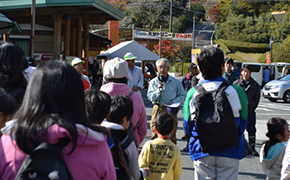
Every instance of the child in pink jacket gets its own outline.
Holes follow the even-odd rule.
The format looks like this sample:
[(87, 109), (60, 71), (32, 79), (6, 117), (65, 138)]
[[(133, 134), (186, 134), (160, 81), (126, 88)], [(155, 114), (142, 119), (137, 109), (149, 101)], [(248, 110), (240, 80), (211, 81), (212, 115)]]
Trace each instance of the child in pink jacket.
[(109, 148), (106, 142), (109, 133), (107, 129), (100, 127), (92, 126), (88, 121), (85, 110), (84, 93), (84, 88), (81, 80), (77, 72), (67, 63), (63, 61), (47, 61), (38, 65), (28, 84), (24, 98), (19, 110), (16, 113), (14, 117), (15, 121), (8, 126), (4, 127), (0, 145), (0, 180), (9, 180), (14, 179), (26, 155), (31, 153), (33, 149), (43, 142), (48, 142), (54, 144), (64, 137), (69, 137), (71, 141), (62, 150), (65, 161), (71, 174), (74, 179), (99, 180), (97, 179), (116, 180), (114, 165)]

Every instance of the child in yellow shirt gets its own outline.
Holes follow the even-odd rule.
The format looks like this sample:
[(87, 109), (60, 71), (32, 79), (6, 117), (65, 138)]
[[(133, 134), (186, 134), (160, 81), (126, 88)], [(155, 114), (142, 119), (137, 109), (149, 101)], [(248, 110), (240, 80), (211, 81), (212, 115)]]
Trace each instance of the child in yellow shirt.
[(168, 113), (161, 113), (157, 118), (155, 126), (155, 131), (158, 137), (158, 138), (151, 140), (147, 141), (144, 145), (140, 154), (138, 162), (139, 162), (139, 167), (142, 168), (149, 167), (151, 173), (147, 178), (147, 180), (176, 180), (180, 179), (182, 173), (181, 156), (179, 148), (170, 140), (170, 136), (174, 133), (174, 121), (172, 116)]

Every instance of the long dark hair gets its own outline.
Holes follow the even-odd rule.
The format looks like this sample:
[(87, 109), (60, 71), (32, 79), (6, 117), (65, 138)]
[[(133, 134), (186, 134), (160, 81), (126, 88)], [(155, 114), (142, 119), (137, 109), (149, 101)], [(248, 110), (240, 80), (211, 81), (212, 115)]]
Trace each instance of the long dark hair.
[(19, 120), (11, 133), (15, 132), (16, 142), (19, 148), (24, 152), (29, 154), (34, 148), (42, 142), (47, 141), (47, 131), (50, 126), (54, 124), (57, 124), (66, 129), (70, 133), (72, 141), (74, 145), (71, 152), (75, 149), (77, 141), (78, 135), (75, 123), (83, 124), (85, 127), (89, 127), (94, 130), (102, 132), (109, 132), (100, 127), (95, 127), (90, 124), (87, 118), (85, 110), (84, 93), (84, 88), (80, 76), (70, 64), (62, 61), (47, 61), (39, 64), (32, 76), (28, 84), (26, 92), (19, 110), (16, 113), (14, 118)]
[(2, 41), (0, 41), (0, 87), (2, 87), (8, 92), (9, 92), (16, 88), (20, 87), (25, 89), (27, 82), (22, 72), (23, 68), (22, 66), (23, 58), (25, 58), (25, 56), (23, 50), (18, 46), (8, 42)]
[(265, 154), (266, 157), (268, 152), (268, 151), (270, 148), (272, 146), (281, 141), (279, 141), (276, 136), (279, 134), (283, 136), (284, 138), (284, 129), (285, 131), (284, 125), (287, 124), (287, 121), (284, 119), (277, 117), (273, 117), (267, 122), (267, 126), (268, 132), (266, 134), (267, 138), (268, 136), (269, 138), (270, 139), (262, 143), (265, 144), (264, 150)]

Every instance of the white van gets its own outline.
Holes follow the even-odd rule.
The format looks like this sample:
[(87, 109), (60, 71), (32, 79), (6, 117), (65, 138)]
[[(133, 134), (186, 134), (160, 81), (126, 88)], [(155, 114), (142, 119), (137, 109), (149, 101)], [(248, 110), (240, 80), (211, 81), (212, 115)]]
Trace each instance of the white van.
[(255, 63), (243, 62), (242, 67), (244, 67), (246, 65), (250, 66), (252, 73), (251, 72), (251, 77), (262, 87), (268, 82), (274, 79), (275, 79), (275, 66), (271, 64), (261, 63)]

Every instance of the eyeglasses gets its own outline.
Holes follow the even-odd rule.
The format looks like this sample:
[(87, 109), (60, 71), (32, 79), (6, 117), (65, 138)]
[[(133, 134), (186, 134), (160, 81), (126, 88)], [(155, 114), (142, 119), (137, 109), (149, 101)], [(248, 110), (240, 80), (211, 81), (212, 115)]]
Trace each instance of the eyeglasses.
[(158, 66), (157, 69), (166, 69), (170, 67), (167, 66)]

